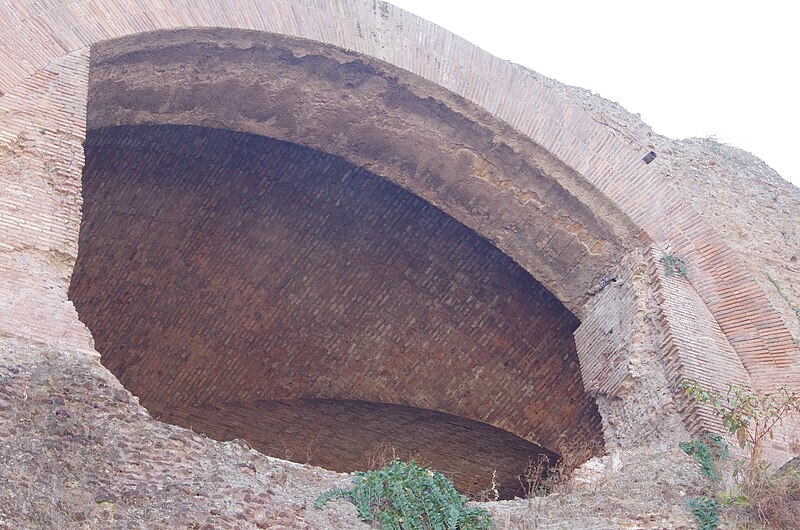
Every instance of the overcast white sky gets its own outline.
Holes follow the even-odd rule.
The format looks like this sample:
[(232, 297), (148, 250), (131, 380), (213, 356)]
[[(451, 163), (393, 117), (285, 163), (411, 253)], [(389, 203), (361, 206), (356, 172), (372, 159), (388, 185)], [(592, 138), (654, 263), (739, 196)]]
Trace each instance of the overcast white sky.
[(754, 153), (796, 185), (800, 187), (800, 135), (796, 134), (800, 123), (800, 4), (789, 0), (675, 0), (660, 2), (625, 0), (390, 0), (393, 4), (444, 27), (493, 54), (525, 66), (565, 83), (585, 87), (637, 114), (658, 133), (674, 138), (713, 135), (719, 140)]

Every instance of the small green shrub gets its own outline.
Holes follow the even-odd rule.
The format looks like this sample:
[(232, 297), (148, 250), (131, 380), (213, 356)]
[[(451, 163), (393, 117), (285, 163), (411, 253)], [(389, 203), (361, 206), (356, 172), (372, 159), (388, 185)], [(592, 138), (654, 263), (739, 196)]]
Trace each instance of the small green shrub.
[(355, 504), (360, 518), (367, 523), (378, 522), (383, 530), (485, 530), (493, 528), (488, 510), (467, 506), (468, 499), (456, 491), (451, 481), (442, 474), (419, 466), (414, 462), (393, 461), (382, 469), (356, 473), (353, 490), (335, 489), (322, 494), (315, 502), (315, 507), (319, 509), (332, 499), (347, 497)]
[[(689, 504), (701, 530), (718, 528), (720, 510), (724, 509), (726, 524), (732, 524), (731, 528), (753, 528), (776, 529), (800, 528), (800, 472), (791, 467), (774, 472), (769, 472), (769, 465), (760, 459), (766, 440), (772, 438), (776, 427), (786, 418), (800, 414), (800, 393), (781, 388), (770, 394), (758, 395), (745, 386), (731, 385), (725, 394), (704, 388), (694, 381), (685, 381), (681, 385), (687, 396), (703, 404), (710, 405), (728, 431), (749, 454), (745, 459), (734, 463), (730, 490), (716, 492), (714, 499), (707, 496), (690, 499)], [(680, 444), (680, 448), (700, 461), (704, 476), (714, 479), (718, 474), (715, 464), (727, 454), (727, 445), (723, 450), (721, 438), (707, 435), (707, 437)]]
[(683, 260), (673, 253), (665, 253), (659, 260), (664, 264), (666, 276), (672, 276), (675, 274), (679, 274), (686, 277), (688, 272), (686, 264)]
[(707, 433), (699, 438), (686, 442), (682, 442), (678, 445), (686, 454), (693, 457), (700, 463), (702, 475), (716, 482), (720, 478), (716, 463), (721, 460), (727, 460), (729, 457), (729, 451), (727, 443), (721, 436), (711, 433)]
[(719, 513), (720, 505), (715, 499), (703, 496), (701, 497), (690, 498), (688, 501), (688, 507), (692, 512), (698, 524), (699, 530), (718, 530), (720, 521)]

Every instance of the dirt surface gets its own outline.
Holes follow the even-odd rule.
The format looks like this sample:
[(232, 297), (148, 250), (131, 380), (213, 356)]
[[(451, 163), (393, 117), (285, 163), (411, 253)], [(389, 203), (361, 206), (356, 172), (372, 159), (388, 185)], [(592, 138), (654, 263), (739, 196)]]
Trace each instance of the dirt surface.
[(357, 520), (354, 507), (346, 503), (333, 503), (323, 511), (312, 508), (313, 500), (327, 489), (348, 484), (348, 476), (265, 457), (242, 442), (220, 443), (181, 428), (155, 421), (106, 369), (84, 356), (50, 350), (45, 347), (4, 340), (0, 347), (0, 528), (276, 528), (306, 529), (335, 528), (347, 529), (368, 528)]

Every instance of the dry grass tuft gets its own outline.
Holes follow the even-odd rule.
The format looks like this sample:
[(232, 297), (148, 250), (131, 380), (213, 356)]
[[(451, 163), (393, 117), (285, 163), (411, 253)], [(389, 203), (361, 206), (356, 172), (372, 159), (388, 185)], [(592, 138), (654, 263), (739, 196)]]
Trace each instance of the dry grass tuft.
[(367, 461), (366, 466), (366, 470), (377, 470), (385, 467), (398, 458), (396, 448), (389, 444), (382, 442), (371, 445), (366, 456)]
[(800, 529), (800, 467), (794, 467), (769, 474), (765, 471), (754, 475), (752, 479), (742, 486), (742, 491), (746, 496), (748, 501), (746, 506), (739, 507), (733, 506), (725, 510), (725, 518), (730, 528), (741, 530), (771, 530)]
[(517, 477), (524, 492), (526, 498), (550, 495), (554, 493), (565, 493), (571, 490), (571, 479), (575, 469), (600, 452), (600, 445), (596, 442), (581, 442), (571, 441), (561, 438), (558, 444), (560, 457), (554, 464), (546, 455), (541, 455), (537, 458), (529, 461), (522, 475)]
[(490, 485), (485, 489), (480, 491), (476, 494), (471, 496), (472, 499), (481, 502), (498, 501), (500, 496), (499, 489), (499, 484), (497, 481), (497, 471), (493, 471)]

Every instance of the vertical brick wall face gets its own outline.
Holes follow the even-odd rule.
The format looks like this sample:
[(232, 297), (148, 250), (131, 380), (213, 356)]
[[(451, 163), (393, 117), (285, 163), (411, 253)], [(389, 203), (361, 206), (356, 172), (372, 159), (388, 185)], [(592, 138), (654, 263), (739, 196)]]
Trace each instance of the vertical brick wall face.
[(66, 297), (69, 278), (77, 251), (78, 231), (81, 215), (81, 182), (89, 61), (89, 50), (83, 49), (60, 58), (30, 77), (0, 98), (0, 335), (20, 337), (81, 352), (93, 352), (91, 338)]
[[(669, 331), (665, 336), (662, 346), (673, 381), (692, 380), (707, 388), (718, 386), (723, 389), (733, 384), (746, 386), (752, 384), (750, 376), (716, 321), (711, 316), (708, 309), (683, 275), (675, 273), (668, 275), (661, 260), (662, 253), (654, 248), (649, 251), (651, 275), (654, 279), (659, 311), (659, 320)], [(710, 408), (698, 407), (687, 415), (687, 426), (697, 434), (711, 426), (721, 430), (721, 423)], [(688, 352), (702, 352), (702, 355), (689, 355)], [(682, 400), (685, 407), (691, 405)]]
[[(338, 158), (282, 142), (244, 134), (183, 126), (139, 126), (92, 130), (86, 142), (84, 222), (70, 296), (95, 339), (104, 362), (156, 417), (180, 420), (188, 411), (234, 403), (311, 398), (391, 403), (442, 412), (494, 425), (554, 451), (560, 434), (588, 442), (600, 438), (600, 417), (583, 389), (573, 337), (578, 320), (524, 270), (482, 238), (417, 197)], [(361, 452), (350, 456), (350, 466), (364, 460)], [(315, 425), (306, 422), (309, 438), (315, 436)], [(280, 456), (282, 449), (274, 446), (262, 448)], [(341, 438), (354, 428), (343, 425)], [(503, 452), (504, 443), (498, 442), (493, 450)], [(476, 436), (478, 446), (492, 446)]]

